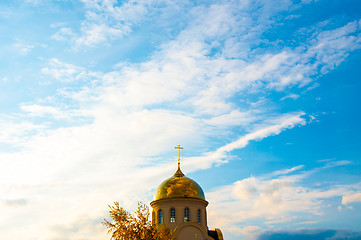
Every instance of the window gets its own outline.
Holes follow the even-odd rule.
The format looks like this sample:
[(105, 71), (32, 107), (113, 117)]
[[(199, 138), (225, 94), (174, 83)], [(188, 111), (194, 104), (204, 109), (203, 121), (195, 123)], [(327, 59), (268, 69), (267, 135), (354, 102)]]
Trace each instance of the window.
[(152, 224), (156, 223), (155, 222), (155, 213), (156, 212), (152, 211)]
[(175, 210), (176, 209), (172, 208), (170, 210), (170, 222), (173, 223), (175, 222)]
[(163, 223), (163, 213), (161, 209), (159, 209), (158, 212), (158, 223), (161, 224)]
[(189, 212), (189, 208), (185, 208), (184, 211), (184, 220), (185, 222), (190, 221)]
[(199, 208), (197, 211), (197, 222), (200, 223), (201, 223), (201, 212)]

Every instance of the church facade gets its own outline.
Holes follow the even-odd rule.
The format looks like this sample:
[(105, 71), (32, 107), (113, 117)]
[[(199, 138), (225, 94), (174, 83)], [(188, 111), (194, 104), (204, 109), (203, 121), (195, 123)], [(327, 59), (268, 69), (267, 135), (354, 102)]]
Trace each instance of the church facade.
[(156, 191), (154, 197), (154, 199), (150, 204), (152, 208), (152, 222), (155, 224), (164, 224), (172, 230), (174, 238), (178, 240), (223, 240), (222, 232), (218, 229), (209, 230), (207, 224), (207, 212), (206, 208), (208, 203), (205, 199), (204, 193), (201, 187), (193, 180), (185, 176), (180, 169), (179, 151), (181, 148), (178, 144), (178, 168), (174, 175), (162, 182)]

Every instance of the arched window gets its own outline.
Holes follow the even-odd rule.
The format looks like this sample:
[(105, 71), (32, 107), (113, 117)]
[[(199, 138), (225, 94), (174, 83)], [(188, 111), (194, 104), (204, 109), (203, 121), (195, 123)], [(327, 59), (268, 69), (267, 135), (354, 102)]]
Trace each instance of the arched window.
[(152, 224), (156, 223), (155, 222), (155, 213), (156, 212), (152, 211)]
[(184, 222), (190, 221), (190, 219), (189, 208), (185, 208), (184, 211)]
[(163, 223), (163, 213), (161, 209), (159, 209), (158, 212), (158, 223), (161, 224)]
[(170, 211), (170, 222), (173, 223), (175, 222), (175, 219), (176, 213), (174, 208), (171, 208)]
[(201, 212), (199, 208), (197, 211), (197, 222), (200, 223), (201, 223)]

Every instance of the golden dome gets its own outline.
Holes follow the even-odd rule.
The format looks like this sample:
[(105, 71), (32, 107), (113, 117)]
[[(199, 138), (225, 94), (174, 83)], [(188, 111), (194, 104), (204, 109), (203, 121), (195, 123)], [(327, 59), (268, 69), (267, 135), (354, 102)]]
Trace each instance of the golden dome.
[(196, 198), (205, 200), (204, 192), (200, 186), (193, 180), (184, 176), (178, 165), (178, 169), (175, 174), (171, 177), (162, 182), (156, 191), (154, 197), (154, 201), (162, 199), (177, 198)]

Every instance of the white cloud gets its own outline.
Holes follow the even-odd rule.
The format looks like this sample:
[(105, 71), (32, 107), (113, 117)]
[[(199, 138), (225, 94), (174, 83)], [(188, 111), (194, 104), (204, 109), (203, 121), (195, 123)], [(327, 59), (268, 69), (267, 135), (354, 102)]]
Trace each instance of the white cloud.
[(62, 28), (50, 37), (53, 39), (59, 41), (63, 41), (71, 39), (73, 36), (74, 38), (74, 34), (71, 29), (72, 28), (66, 27), (62, 27)]
[(251, 110), (246, 112), (241, 112), (238, 110), (234, 110), (229, 113), (218, 116), (217, 116), (208, 120), (206, 120), (206, 123), (213, 125), (220, 126), (245, 126), (258, 119), (257, 113), (258, 115), (259, 111), (255, 110)]
[(97, 73), (88, 72), (85, 68), (73, 65), (74, 64), (65, 63), (55, 58), (48, 60), (48, 66), (41, 69), (41, 71), (45, 76), (49, 76), (54, 79), (58, 81), (65, 82), (83, 81), (87, 80), (91, 77), (95, 77)]
[(359, 190), (361, 185), (344, 185), (330, 186), (327, 188), (317, 188), (307, 187), (303, 181), (313, 174), (317, 173), (326, 168), (321, 168), (300, 172), (298, 171), (304, 166), (297, 166), (292, 168), (283, 170), (279, 170), (269, 174), (257, 177), (253, 176), (242, 180), (237, 181), (230, 185), (219, 187), (213, 191), (207, 194), (207, 200), (213, 203), (209, 210), (209, 221), (211, 225), (218, 226), (237, 235), (242, 234), (251, 238), (257, 236), (261, 233), (261, 228), (255, 228), (255, 231), (247, 232), (244, 227), (239, 227), (257, 219), (259, 224), (263, 226), (262, 229), (269, 228), (273, 228), (277, 223), (288, 222), (303, 224), (305, 214), (312, 215), (321, 215), (325, 206), (324, 201), (335, 197), (342, 197), (342, 204), (347, 204), (361, 201)]
[(220, 148), (216, 152), (220, 153), (223, 152), (229, 152), (235, 149), (245, 147), (252, 139), (257, 141), (261, 140), (266, 137), (279, 134), (282, 131), (286, 129), (291, 128), (298, 125), (304, 125), (306, 120), (300, 117), (305, 113), (296, 113), (294, 114), (286, 114), (277, 118), (269, 120), (272, 124), (268, 126), (264, 126), (261, 128), (240, 138), (239, 139)]
[(49, 106), (43, 106), (35, 104), (31, 105), (22, 105), (21, 108), (24, 111), (30, 113), (31, 116), (42, 116), (45, 114), (49, 114), (57, 116), (61, 116), (62, 115), (60, 110), (57, 108)]
[[(232, 232), (236, 232), (236, 233), (248, 236), (258, 235), (257, 234), (261, 231), (261, 227), (257, 226), (246, 226), (242, 228), (234, 228), (233, 227)], [(252, 239), (254, 238), (250, 238), (248, 239)]]
[(258, 186), (257, 180), (255, 177), (251, 177), (242, 181), (236, 182), (234, 185), (233, 194), (239, 198), (242, 199), (249, 199), (257, 194), (258, 194), (257, 184)]
[[(91, 47), (99, 45), (107, 44), (113, 40), (121, 38), (131, 32), (133, 26), (139, 24), (142, 20), (149, 19), (153, 21), (166, 15), (170, 14), (176, 10), (180, 11), (179, 7), (186, 4), (181, 2), (174, 2), (166, 0), (151, 1), (147, 0), (135, 1), (124, 1), (119, 4), (115, 1), (94, 1), (82, 0), (87, 10), (86, 19), (81, 24), (80, 35), (71, 40), (75, 43), (77, 48), (82, 46)], [(171, 20), (174, 21), (175, 17)]]
[(26, 56), (35, 46), (33, 45), (31, 45), (19, 42), (17, 42), (13, 44), (13, 47), (18, 51), (20, 55)]
[(274, 176), (285, 175), (299, 170), (303, 168), (305, 166), (303, 165), (298, 165), (300, 166), (296, 166), (289, 169), (287, 169), (276, 171), (272, 173), (273, 175)]
[(232, 142), (220, 147), (214, 151), (206, 153), (202, 156), (198, 157), (186, 158), (183, 165), (185, 169), (191, 168), (192, 169), (200, 169), (209, 168), (213, 163), (220, 164), (225, 163), (230, 156), (229, 154), (234, 150), (243, 148), (248, 145), (249, 141), (259, 141), (267, 137), (271, 136), (276, 135), (283, 131), (306, 123), (304, 118), (300, 117), (305, 113), (295, 113), (293, 114), (286, 114), (277, 118), (269, 120), (269, 122), (264, 124), (263, 126), (252, 130), (252, 132), (240, 137)]
[(349, 194), (351, 195), (346, 195), (342, 196), (342, 204), (345, 205), (356, 202), (361, 202), (361, 193), (359, 192), (360, 193)]
[(297, 94), (289, 94), (285, 96), (280, 99), (282, 101), (289, 98), (295, 100), (299, 98), (300, 96)]
[[(106, 234), (106, 228), (98, 223), (105, 220), (102, 218), (93, 218), (85, 216), (81, 216), (76, 219), (72, 222), (67, 224), (60, 223), (53, 225), (47, 227), (51, 232), (48, 238), (50, 240), (65, 239), (80, 240), (84, 239), (91, 240), (95, 240), (100, 238), (104, 238)], [(94, 232), (98, 232), (98, 234), (94, 234)]]
[(0, 120), (0, 142), (3, 143), (7, 143), (17, 145), (28, 140), (28, 137), (32, 135), (37, 133), (45, 128), (46, 128), (46, 126), (34, 123), (30, 121), (25, 120), (23, 121), (17, 121), (17, 119), (13, 118), (4, 118)]
[(66, 109), (62, 109), (58, 107), (41, 105), (37, 104), (21, 104), (21, 110), (22, 110), (26, 113), (28, 117), (50, 117), (56, 120), (69, 120), (73, 119), (77, 117), (85, 117), (83, 113), (71, 110), (70, 111)]
[(347, 160), (342, 160), (338, 161), (330, 161), (326, 163), (325, 168), (328, 168), (338, 166), (348, 165), (352, 164), (352, 162)]
[(130, 32), (130, 28), (126, 26), (123, 26), (111, 27), (105, 24), (92, 24), (84, 23), (81, 28), (83, 35), (75, 40), (75, 43), (78, 45), (91, 46), (89, 47), (94, 46), (100, 43), (106, 43), (110, 40), (112, 40), (116, 38), (120, 38), (124, 35)]

